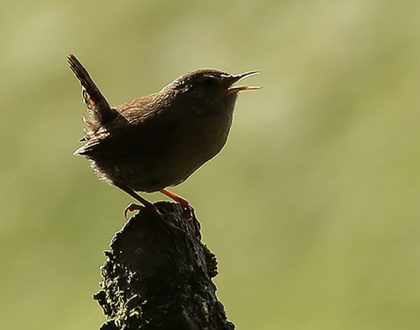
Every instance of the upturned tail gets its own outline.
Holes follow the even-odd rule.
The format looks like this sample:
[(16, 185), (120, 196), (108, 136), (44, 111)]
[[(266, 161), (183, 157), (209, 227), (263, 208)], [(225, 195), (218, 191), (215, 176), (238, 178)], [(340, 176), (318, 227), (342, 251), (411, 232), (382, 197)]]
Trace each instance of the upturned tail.
[(82, 95), (89, 112), (91, 119), (85, 119), (85, 122), (89, 129), (94, 129), (107, 123), (115, 117), (115, 110), (112, 109), (107, 101), (91, 78), (86, 70), (74, 54), (69, 54), (67, 58), (70, 67), (82, 85)]

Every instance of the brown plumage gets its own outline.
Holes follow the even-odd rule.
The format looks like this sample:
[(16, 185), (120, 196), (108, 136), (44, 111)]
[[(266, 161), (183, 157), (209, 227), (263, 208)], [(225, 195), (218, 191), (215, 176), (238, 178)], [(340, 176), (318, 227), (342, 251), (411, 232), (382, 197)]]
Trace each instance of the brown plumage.
[(90, 160), (92, 167), (101, 178), (125, 191), (145, 205), (151, 205), (134, 191), (154, 192), (160, 191), (179, 202), (185, 207), (189, 207), (188, 202), (165, 188), (182, 182), (207, 161), (215, 156), (225, 144), (231, 124), (234, 107), (238, 92), (258, 88), (256, 87), (231, 87), (235, 82), (257, 72), (249, 72), (237, 75), (232, 75), (221, 71), (208, 69), (191, 72), (184, 75), (167, 85), (160, 91), (122, 104), (112, 108), (82, 65), (74, 55), (69, 55), (68, 60), (70, 67), (82, 85), (83, 97), (89, 112), (89, 118), (85, 120), (86, 128), (85, 144), (74, 152), (75, 154), (85, 156)]

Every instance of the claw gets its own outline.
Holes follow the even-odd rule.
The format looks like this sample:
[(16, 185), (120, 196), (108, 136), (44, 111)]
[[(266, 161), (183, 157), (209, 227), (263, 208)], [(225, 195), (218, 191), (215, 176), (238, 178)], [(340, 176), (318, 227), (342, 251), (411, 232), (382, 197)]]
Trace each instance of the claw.
[(191, 221), (195, 219), (195, 215), (193, 207), (189, 204), (185, 207), (181, 205), (183, 209), (183, 210), (187, 217), (187, 221)]
[(142, 206), (139, 205), (134, 203), (130, 203), (124, 210), (124, 213), (125, 219), (128, 219), (128, 213), (131, 212), (141, 210)]

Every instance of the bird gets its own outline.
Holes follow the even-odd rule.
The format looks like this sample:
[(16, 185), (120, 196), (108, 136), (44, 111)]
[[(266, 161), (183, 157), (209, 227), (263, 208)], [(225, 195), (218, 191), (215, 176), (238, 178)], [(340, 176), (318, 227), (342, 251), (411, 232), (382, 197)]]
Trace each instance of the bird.
[(241, 79), (259, 73), (258, 71), (250, 71), (239, 74), (232, 74), (214, 69), (201, 69), (186, 73), (163, 87), (160, 91), (134, 99), (116, 106), (111, 106), (90, 76), (88, 72), (74, 54), (69, 54), (66, 60), (82, 87), (82, 96), (87, 109), (88, 117), (83, 117), (85, 125), (85, 136), (80, 140), (85, 143), (75, 151), (74, 155), (84, 156), (89, 160), (91, 167), (101, 179), (129, 194), (142, 205), (131, 203), (124, 212), (127, 218), (127, 212), (154, 206), (137, 192), (160, 192), (179, 203), (184, 210), (192, 210), (190, 203), (184, 198), (167, 189), (180, 184), (205, 163), (218, 154), (226, 143), (231, 125), (235, 105), (239, 92), (258, 89), (258, 86), (232, 86)]

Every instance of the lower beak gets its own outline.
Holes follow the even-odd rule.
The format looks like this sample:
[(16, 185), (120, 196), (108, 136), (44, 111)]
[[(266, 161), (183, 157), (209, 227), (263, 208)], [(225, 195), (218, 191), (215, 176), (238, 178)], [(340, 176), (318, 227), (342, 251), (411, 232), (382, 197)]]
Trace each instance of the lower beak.
[(259, 86), (240, 86), (242, 87), (238, 87), (230, 88), (228, 90), (228, 94), (234, 94), (243, 91), (254, 90), (261, 89), (261, 87)]
[[(253, 90), (259, 89), (262, 87), (256, 86), (241, 86), (239, 87), (234, 87), (228, 88), (227, 92), (228, 92), (229, 95), (234, 94), (236, 94), (242, 91)], [(259, 71), (251, 71), (240, 74), (234, 75), (233, 75), (231, 80), (230, 83), (229, 87), (239, 80), (259, 73)]]

